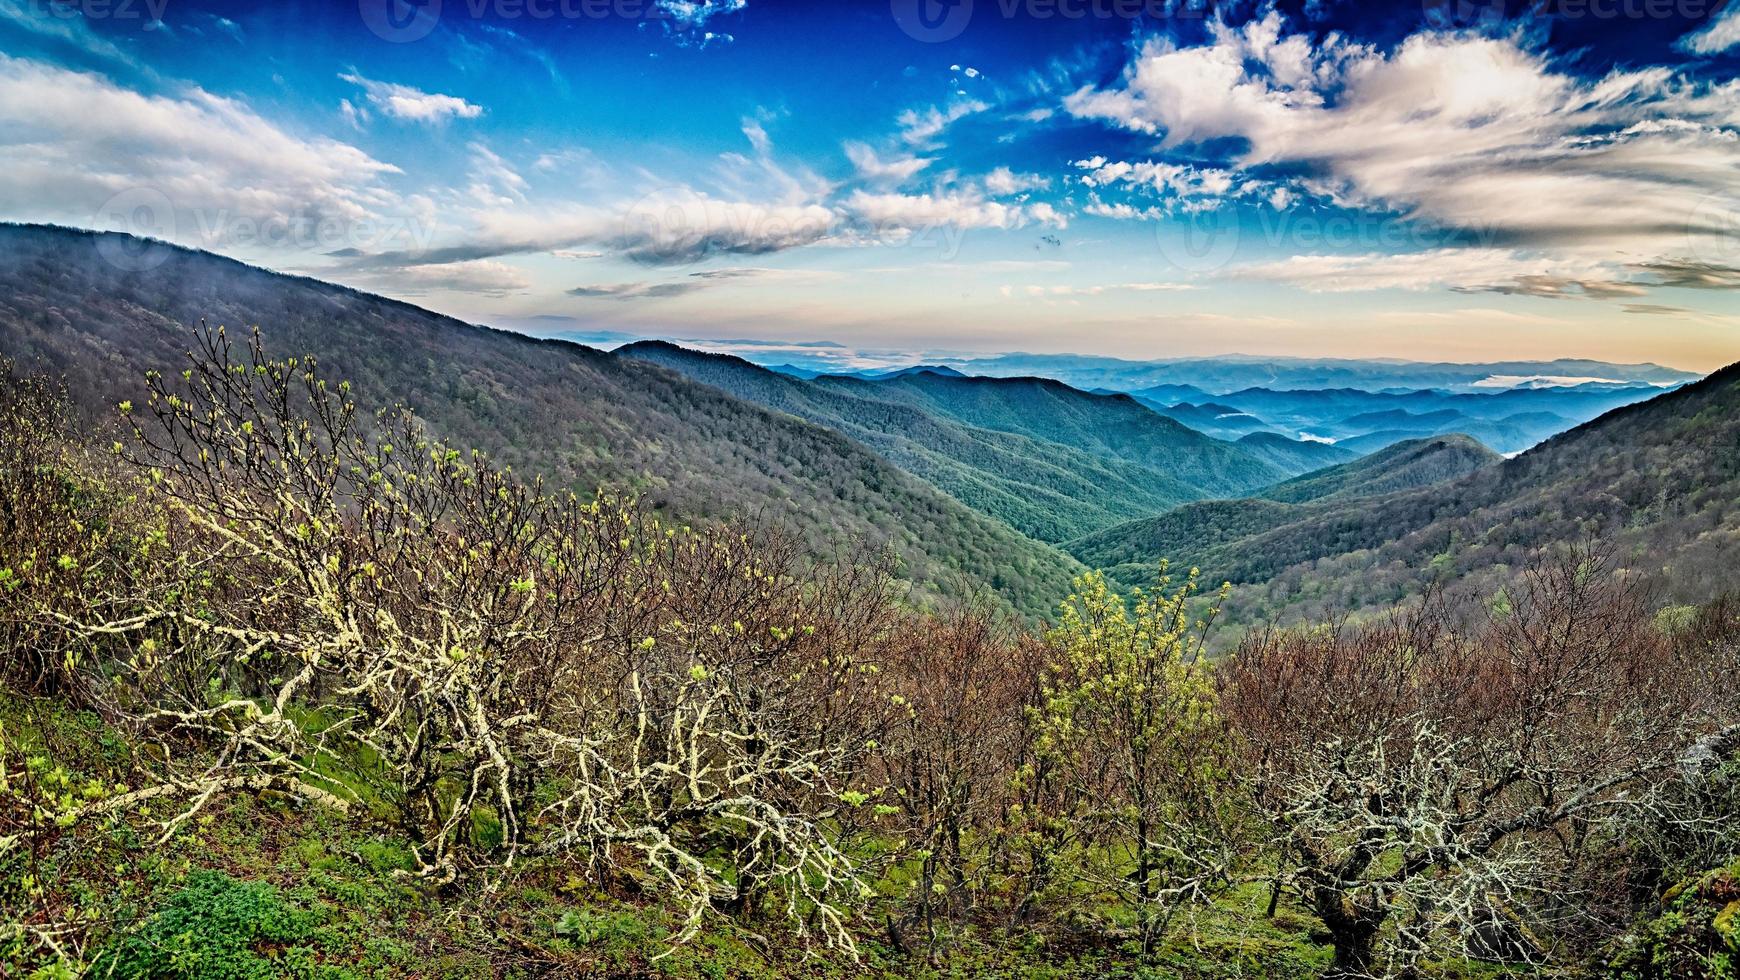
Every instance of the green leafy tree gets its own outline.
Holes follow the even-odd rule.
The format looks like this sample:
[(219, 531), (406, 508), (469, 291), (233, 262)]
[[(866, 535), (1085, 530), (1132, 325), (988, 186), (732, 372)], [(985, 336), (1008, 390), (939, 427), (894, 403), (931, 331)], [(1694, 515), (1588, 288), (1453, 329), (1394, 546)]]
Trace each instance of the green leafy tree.
[(1230, 882), (1237, 856), (1236, 816), (1231, 804), (1226, 730), (1215, 704), (1214, 679), (1201, 651), (1215, 614), (1214, 604), (1198, 616), (1199, 575), (1195, 570), (1176, 585), (1163, 566), (1155, 590), (1122, 597), (1097, 572), (1079, 579), (1048, 639), (1053, 657), (1045, 672), (1042, 700), (1034, 712), (1037, 755), (1054, 771), (1066, 816), (1080, 831), (1070, 866), (1078, 896), (1092, 900), (1108, 896), (1131, 918), (1144, 950), (1151, 952), (1181, 908), (1211, 899)]

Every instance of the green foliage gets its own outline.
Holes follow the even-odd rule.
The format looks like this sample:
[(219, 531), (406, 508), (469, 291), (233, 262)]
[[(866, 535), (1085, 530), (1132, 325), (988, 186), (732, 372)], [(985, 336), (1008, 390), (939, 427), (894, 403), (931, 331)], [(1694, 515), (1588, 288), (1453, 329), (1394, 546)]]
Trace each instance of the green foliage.
[(308, 944), (321, 920), (320, 913), (289, 903), (275, 887), (260, 882), (239, 882), (222, 873), (202, 871), (189, 876), (186, 886), (136, 930), (99, 956), (94, 969), (125, 980), (151, 978), (155, 980), (266, 980), (283, 976), (340, 980), (353, 974), (320, 964), (317, 951)]
[(1087, 830), (1069, 861), (1078, 882), (1115, 900), (1134, 922), (1143, 951), (1152, 951), (1167, 923), (1183, 905), (1207, 901), (1231, 883), (1238, 857), (1226, 731), (1216, 707), (1213, 676), (1201, 652), (1215, 609), (1196, 617), (1197, 570), (1174, 587), (1163, 563), (1153, 592), (1137, 591), (1128, 601), (1110, 588), (1104, 576), (1094, 572), (1080, 579), (1047, 638), (1054, 657), (1043, 678), (1042, 699), (1034, 714), (1036, 765), (1046, 765), (1061, 789), (1061, 805), (1053, 815)]
[(1663, 898), (1661, 912), (1622, 940), (1619, 952), (1610, 960), (1609, 973), (1618, 980), (1735, 980), (1740, 977), (1740, 861), (1695, 876), (1670, 888)]

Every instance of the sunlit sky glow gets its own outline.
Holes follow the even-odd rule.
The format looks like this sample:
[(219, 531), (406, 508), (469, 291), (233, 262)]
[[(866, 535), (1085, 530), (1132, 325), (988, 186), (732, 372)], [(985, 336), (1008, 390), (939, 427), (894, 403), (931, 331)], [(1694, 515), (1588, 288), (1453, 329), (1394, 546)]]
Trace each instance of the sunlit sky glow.
[(1575, 356), (1709, 369), (1740, 358), (1740, 9), (1692, 0), (1580, 0), (1548, 15), (1492, 3), (1225, 3), (1208, 10), (1136, 0), (978, 0), (787, 4), (768, 0), (450, 0), (229, 4), (173, 0), (0, 0), (0, 218), (137, 231), (390, 295), (472, 320), (524, 329), (835, 342), (887, 350), (1088, 352), (1138, 357), (1249, 353), (1459, 360)]

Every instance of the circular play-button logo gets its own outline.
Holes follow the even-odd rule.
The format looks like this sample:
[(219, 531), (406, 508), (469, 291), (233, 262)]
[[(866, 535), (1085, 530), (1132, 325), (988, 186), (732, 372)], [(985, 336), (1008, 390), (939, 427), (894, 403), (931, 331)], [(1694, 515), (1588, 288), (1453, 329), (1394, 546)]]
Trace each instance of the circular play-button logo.
[(909, 36), (923, 43), (939, 43), (955, 39), (963, 33), (971, 20), (973, 12), (973, 0), (891, 0), (891, 10), (897, 25)]
[(406, 43), (420, 40), (432, 32), (440, 19), (442, 0), (359, 0), (359, 12), (364, 23), (373, 34), (391, 43)]
[(119, 233), (99, 236), (97, 243), (98, 254), (112, 266), (127, 272), (143, 272), (156, 268), (169, 258), (172, 249), (162, 241), (176, 237), (176, 219), (174, 206), (166, 194), (152, 187), (133, 187), (115, 194), (102, 204), (92, 216), (91, 227)]

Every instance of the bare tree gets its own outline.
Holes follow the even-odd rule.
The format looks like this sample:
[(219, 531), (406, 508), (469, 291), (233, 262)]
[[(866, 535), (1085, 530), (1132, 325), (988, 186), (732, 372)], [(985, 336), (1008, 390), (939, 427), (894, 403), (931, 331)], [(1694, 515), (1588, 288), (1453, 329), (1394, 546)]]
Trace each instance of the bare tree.
[(1008, 793), (1009, 774), (1024, 735), (1027, 692), (1037, 667), (1029, 644), (983, 609), (962, 607), (939, 619), (914, 622), (884, 659), (898, 704), (877, 754), (887, 802), (903, 839), (903, 857), (917, 863), (908, 898), (909, 918), (890, 924), (898, 943), (907, 927), (920, 923), (934, 952), (941, 920), (963, 918), (984, 907), (997, 883), (989, 878), (993, 870), (979, 855), (997, 836)]
[(1645, 596), (1638, 585), (1614, 576), (1600, 554), (1580, 553), (1530, 569), (1514, 602), (1507, 600), (1470, 627), (1439, 596), (1375, 624), (1250, 637), (1222, 674), (1223, 705), (1242, 741), (1259, 811), (1274, 829), (1274, 846), (1289, 861), (1287, 879), (1326, 924), (1335, 945), (1334, 973), (1349, 976), (1398, 975), (1427, 953), (1448, 949), (1498, 958), (1536, 960), (1543, 956), (1548, 916), (1576, 913), (1577, 899), (1561, 894), (1588, 833), (1610, 815), (1650, 803), (1652, 786), (1673, 770), (1690, 737), (1690, 709), (1700, 695), (1676, 653), (1651, 627)]
[(151, 375), (147, 403), (131, 413), (135, 446), (125, 451), (175, 540), (172, 574), (117, 577), (103, 585), (112, 598), (53, 613), (69, 635), (117, 647), (118, 702), (143, 730), (159, 732), (171, 770), (161, 783), (91, 805), (95, 814), (170, 795), (188, 800), (161, 828), (168, 835), (224, 792), (279, 792), (351, 812), (386, 812), (413, 837), (421, 876), (442, 883), (474, 869), (511, 866), (525, 853), (575, 852), (677, 897), (692, 935), (707, 912), (776, 897), (798, 930), (852, 948), (842, 904), (861, 889), (854, 863), (837, 844), (841, 805), (863, 773), (862, 705), (883, 699), (872, 659), (895, 622), (883, 568), (873, 562), (809, 567), (774, 533), (674, 526), (606, 493), (588, 501), (549, 491), (431, 438), (407, 411), (361, 420), (348, 386), (323, 380), (313, 359), (271, 359), (256, 334), (239, 359), (222, 329), (202, 331), (179, 384)]

